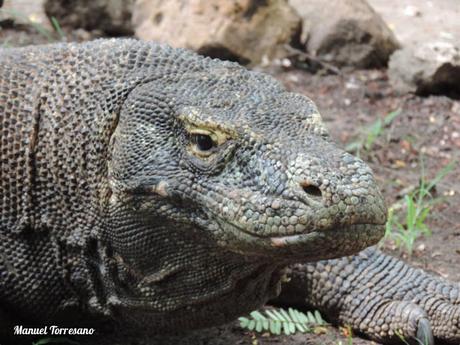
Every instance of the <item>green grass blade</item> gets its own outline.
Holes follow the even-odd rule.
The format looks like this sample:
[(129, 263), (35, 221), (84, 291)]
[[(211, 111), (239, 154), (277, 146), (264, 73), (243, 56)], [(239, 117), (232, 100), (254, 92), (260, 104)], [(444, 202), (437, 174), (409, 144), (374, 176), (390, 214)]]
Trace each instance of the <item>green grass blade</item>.
[(52, 25), (54, 29), (57, 33), (59, 36), (61, 40), (66, 40), (66, 36), (62, 29), (62, 28), (59, 23), (57, 19), (53, 16), (52, 15), (50, 19), (52, 24)]

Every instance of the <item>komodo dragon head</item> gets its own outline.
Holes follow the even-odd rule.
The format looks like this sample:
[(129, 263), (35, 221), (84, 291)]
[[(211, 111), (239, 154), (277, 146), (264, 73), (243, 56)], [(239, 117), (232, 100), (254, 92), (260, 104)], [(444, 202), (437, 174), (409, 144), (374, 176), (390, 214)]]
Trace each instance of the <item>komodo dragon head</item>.
[[(305, 96), (288, 92), (272, 77), (247, 70), (235, 64), (202, 58), (188, 52), (176, 53), (178, 70), (171, 66), (155, 67), (154, 72), (145, 71), (144, 81), (137, 83), (129, 93), (121, 108), (117, 127), (112, 136), (109, 163), (109, 179), (112, 192), (109, 203), (110, 225), (104, 239), (112, 244), (111, 255), (116, 264), (111, 281), (114, 286), (107, 288), (114, 295), (108, 299), (126, 313), (126, 319), (148, 319), (150, 323), (166, 324), (173, 320), (185, 327), (201, 326), (227, 320), (260, 305), (276, 293), (280, 269), (293, 262), (310, 261), (353, 254), (377, 242), (383, 234), (387, 211), (370, 169), (363, 161), (345, 152), (333, 143), (313, 102)], [(140, 318), (133, 317), (132, 311), (141, 312)], [(186, 321), (180, 314), (185, 312), (190, 314)], [(157, 316), (169, 312), (167, 320)]]

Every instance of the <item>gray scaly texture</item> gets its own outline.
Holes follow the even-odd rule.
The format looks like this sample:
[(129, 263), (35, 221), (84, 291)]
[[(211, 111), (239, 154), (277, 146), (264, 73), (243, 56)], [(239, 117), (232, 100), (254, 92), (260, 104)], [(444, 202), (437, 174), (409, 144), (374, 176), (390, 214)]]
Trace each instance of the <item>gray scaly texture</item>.
[[(369, 291), (361, 288), (365, 282), (373, 282), (379, 275), (398, 276), (410, 269), (402, 263), (380, 266), (374, 263), (386, 257), (375, 251), (366, 252), (376, 260), (360, 256), (315, 264), (304, 263), (350, 255), (376, 243), (382, 235), (387, 211), (367, 164), (334, 146), (314, 104), (304, 96), (290, 93), (269, 76), (248, 71), (238, 65), (200, 57), (188, 51), (131, 40), (102, 40), (84, 44), (62, 44), (1, 51), (0, 61), (0, 314), (31, 325), (53, 322), (103, 325), (102, 329), (121, 330), (130, 334), (170, 332), (179, 329), (193, 329), (225, 323), (264, 304), (278, 295), (286, 266), (295, 263), (291, 279), (303, 293), (300, 303), (318, 306), (341, 322), (346, 323), (376, 339), (389, 340), (398, 326), (408, 338), (430, 333), (430, 321), (436, 337), (458, 340), (458, 311), (443, 315), (427, 305), (422, 295), (437, 302), (443, 298), (435, 288), (446, 285), (453, 297), (456, 288), (418, 271), (413, 275), (433, 282), (414, 291), (410, 305), (396, 292), (382, 295), (378, 284), (368, 284)], [(380, 314), (365, 313), (374, 306), (347, 309), (345, 301), (356, 300), (364, 304), (372, 293), (392, 301), (395, 306), (382, 308)], [(388, 337), (372, 324), (383, 319), (388, 329)], [(336, 269), (344, 266), (349, 273), (339, 281)], [(363, 272), (360, 279), (351, 279), (356, 271)], [(410, 286), (391, 279), (394, 286)], [(449, 321), (453, 329), (438, 326)], [(454, 308), (452, 298), (445, 307)], [(8, 335), (10, 327), (0, 327)], [(413, 317), (405, 318), (407, 309)]]

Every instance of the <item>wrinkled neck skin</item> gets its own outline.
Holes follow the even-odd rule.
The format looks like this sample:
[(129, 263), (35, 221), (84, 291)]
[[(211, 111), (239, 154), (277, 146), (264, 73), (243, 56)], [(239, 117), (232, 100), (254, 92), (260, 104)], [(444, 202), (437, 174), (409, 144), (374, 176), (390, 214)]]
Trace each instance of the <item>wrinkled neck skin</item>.
[[(144, 329), (148, 324), (150, 329), (165, 332), (181, 329), (193, 329), (207, 327), (228, 322), (263, 305), (266, 301), (278, 295), (280, 291), (280, 281), (285, 263), (274, 264), (271, 259), (239, 255), (219, 247), (211, 237), (202, 230), (183, 223), (173, 223), (163, 217), (172, 207), (163, 202), (136, 196), (122, 194), (117, 196), (112, 195), (112, 204), (132, 206), (128, 208), (116, 207), (109, 210), (110, 220), (109, 231), (105, 231), (102, 240), (103, 248), (99, 252), (99, 260), (103, 267), (101, 279), (104, 285), (104, 297), (98, 302), (106, 312), (117, 318), (117, 322), (129, 324), (134, 332)], [(146, 210), (159, 209), (158, 215), (147, 214)], [(120, 203), (113, 200), (115, 198), (126, 198)]]

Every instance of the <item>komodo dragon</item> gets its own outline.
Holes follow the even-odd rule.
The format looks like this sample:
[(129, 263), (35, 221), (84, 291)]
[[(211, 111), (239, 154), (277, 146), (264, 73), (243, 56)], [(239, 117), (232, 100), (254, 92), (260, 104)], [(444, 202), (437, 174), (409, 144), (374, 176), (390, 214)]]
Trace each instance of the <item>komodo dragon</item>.
[(398, 331), (408, 339), (419, 337), (433, 343), (432, 337), (460, 343), (459, 286), (415, 269), (372, 248), (346, 258), (376, 243), (383, 235), (387, 209), (367, 165), (334, 145), (313, 102), (304, 96), (288, 92), (274, 78), (250, 71), (236, 64), (202, 57), (188, 51), (134, 40), (111, 39), (81, 44), (60, 44), (3, 50), (0, 54), (0, 316), (2, 335), (11, 334), (14, 325), (98, 323), (139, 333), (201, 328), (221, 324), (254, 310), (279, 294), (286, 272), (291, 276), (277, 302), (319, 308), (326, 316), (384, 344), (395, 340)]

